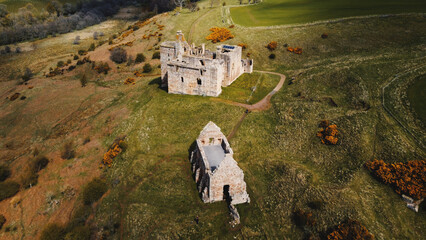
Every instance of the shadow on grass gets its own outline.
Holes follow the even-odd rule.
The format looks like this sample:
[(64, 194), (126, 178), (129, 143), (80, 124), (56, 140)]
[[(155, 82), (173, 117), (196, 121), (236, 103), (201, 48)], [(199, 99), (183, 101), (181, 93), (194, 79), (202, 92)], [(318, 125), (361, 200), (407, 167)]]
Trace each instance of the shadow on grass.
[(168, 92), (168, 90), (167, 86), (165, 87), (160, 86), (162, 85), (162, 82), (161, 77), (157, 77), (150, 81), (148, 85), (157, 85), (159, 89), (164, 90), (162, 91)]

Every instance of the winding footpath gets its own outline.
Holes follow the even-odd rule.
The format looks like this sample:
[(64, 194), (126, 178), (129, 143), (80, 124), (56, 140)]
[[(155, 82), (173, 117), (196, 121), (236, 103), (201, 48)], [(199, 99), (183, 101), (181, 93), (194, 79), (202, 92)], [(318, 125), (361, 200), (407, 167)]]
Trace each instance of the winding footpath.
[(212, 98), (212, 100), (217, 101), (223, 102), (232, 105), (242, 107), (246, 109), (241, 117), (228, 136), (227, 135), (228, 140), (229, 140), (234, 137), (237, 131), (241, 125), (248, 113), (252, 111), (263, 111), (269, 109), (271, 105), (270, 101), (273, 95), (281, 89), (285, 81), (286, 77), (285, 75), (278, 73), (274, 72), (262, 71), (255, 71), (257, 72), (271, 74), (280, 76), (280, 80), (279, 82), (273, 90), (261, 100), (258, 102), (252, 105), (235, 102), (233, 101), (220, 99), (216, 98)]
[(242, 107), (248, 110), (249, 111), (262, 111), (266, 110), (270, 108), (270, 101), (273, 95), (281, 89), (285, 81), (286, 77), (285, 75), (279, 73), (266, 71), (257, 71), (255, 72), (270, 74), (280, 76), (280, 80), (279, 82), (273, 90), (261, 100), (258, 102), (254, 104), (250, 105), (251, 104), (246, 104), (223, 99), (216, 98), (212, 98), (213, 101), (217, 101), (226, 103), (232, 105)]

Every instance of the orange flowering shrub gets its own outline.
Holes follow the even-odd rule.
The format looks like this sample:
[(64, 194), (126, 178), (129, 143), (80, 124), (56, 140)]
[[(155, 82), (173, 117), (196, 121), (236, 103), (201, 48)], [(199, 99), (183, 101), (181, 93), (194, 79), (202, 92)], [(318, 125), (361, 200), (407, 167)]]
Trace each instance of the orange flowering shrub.
[(338, 139), (337, 137), (339, 133), (338, 129), (336, 124), (331, 124), (330, 126), (330, 122), (327, 120), (323, 120), (319, 125), (322, 129), (318, 132), (317, 133), (317, 137), (319, 137), (320, 138), (322, 143), (324, 144), (331, 145), (336, 145), (338, 141)]
[(124, 140), (122, 139), (118, 139), (120, 140), (116, 140), (109, 149), (104, 155), (102, 162), (105, 165), (109, 167), (111, 167), (113, 160), (117, 155), (123, 151), (121, 145), (124, 144)]
[(142, 74), (137, 70), (134, 72), (134, 75), (138, 77), (142, 77), (144, 75)]
[(267, 48), (271, 51), (275, 50), (277, 48), (278, 44), (276, 41), (271, 41), (270, 44), (269, 42), (267, 46), (266, 44), (266, 48)]
[(239, 45), (238, 43), (238, 46), (242, 47), (243, 51), (244, 50), (248, 48), (248, 45), (244, 43), (240, 43)]
[(426, 160), (421, 160), (409, 161), (405, 163), (400, 162), (388, 164), (381, 160), (368, 161), (370, 162), (365, 163), (365, 167), (371, 171), (375, 177), (379, 179), (385, 183), (391, 185), (395, 190), (399, 194), (404, 194), (409, 196), (417, 200), (421, 199), (426, 197)]
[(302, 52), (302, 48), (298, 47), (294, 48), (294, 53), (299, 54), (299, 55), (302, 54), (303, 50)]
[(291, 47), (287, 47), (287, 51), (292, 52), (299, 55), (302, 54), (303, 51), (302, 48), (298, 47), (295, 48)]
[(230, 30), (226, 29), (228, 28), (222, 28), (214, 27), (209, 30), (213, 33), (210, 33), (206, 38), (206, 40), (210, 40), (214, 43), (221, 42), (227, 41), (226, 40), (234, 38), (234, 35), (231, 34)]
[(135, 82), (135, 79), (133, 78), (129, 78), (131, 77), (127, 78), (124, 82), (125, 85), (133, 84), (134, 86)]
[(368, 231), (365, 226), (361, 225), (358, 221), (352, 220), (348, 220), (348, 221), (341, 224), (336, 227), (331, 233), (327, 235), (327, 239), (330, 240), (349, 240), (347, 239), (354, 240), (373, 240), (375, 236), (368, 232)]

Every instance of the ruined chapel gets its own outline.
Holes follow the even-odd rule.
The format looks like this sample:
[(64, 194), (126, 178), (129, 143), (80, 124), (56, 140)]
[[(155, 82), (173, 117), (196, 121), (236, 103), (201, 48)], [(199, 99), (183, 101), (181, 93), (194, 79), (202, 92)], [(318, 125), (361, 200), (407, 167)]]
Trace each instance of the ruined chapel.
[(176, 41), (167, 41), (162, 43), (160, 49), (161, 71), (162, 86), (168, 86), (168, 93), (210, 96), (219, 96), (223, 87), (229, 86), (235, 80), (244, 73), (251, 73), (253, 70), (253, 59), (242, 59), (242, 49), (240, 46), (228, 45), (223, 45), (217, 46), (216, 52), (206, 50), (204, 43), (199, 47), (191, 46), (185, 41), (184, 36), (181, 31), (177, 31)]
[(203, 201), (207, 203), (226, 200), (232, 205), (251, 202), (246, 190), (246, 184), (244, 180), (244, 174), (242, 170), (234, 159), (232, 150), (227, 139), (216, 124), (209, 122), (200, 133), (196, 141), (196, 148), (191, 154), (190, 160), (199, 192)]

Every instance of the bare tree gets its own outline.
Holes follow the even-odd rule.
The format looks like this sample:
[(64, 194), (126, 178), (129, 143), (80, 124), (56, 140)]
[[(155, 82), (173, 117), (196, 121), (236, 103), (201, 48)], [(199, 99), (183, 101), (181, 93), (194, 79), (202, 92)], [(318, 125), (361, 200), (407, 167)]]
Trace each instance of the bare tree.
[(183, 3), (184, 5), (185, 0), (174, 0), (174, 3), (178, 6), (180, 7), (180, 11), (182, 11)]

